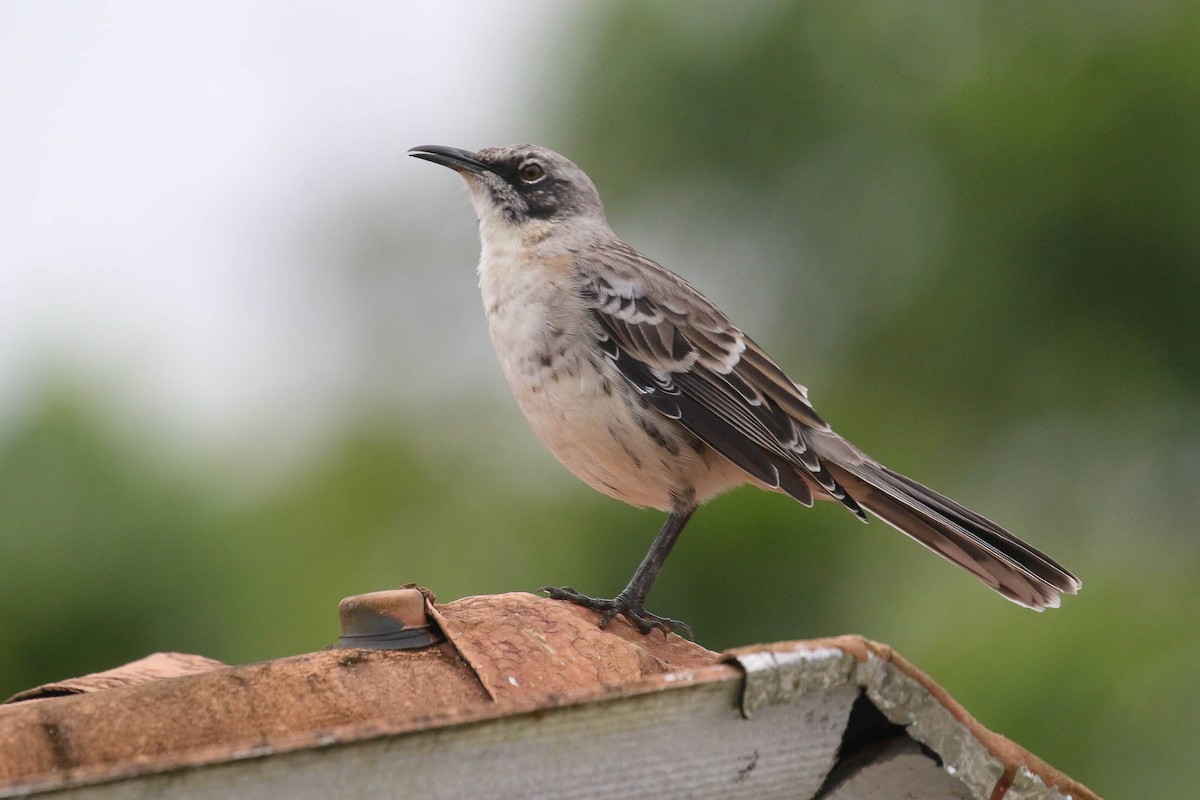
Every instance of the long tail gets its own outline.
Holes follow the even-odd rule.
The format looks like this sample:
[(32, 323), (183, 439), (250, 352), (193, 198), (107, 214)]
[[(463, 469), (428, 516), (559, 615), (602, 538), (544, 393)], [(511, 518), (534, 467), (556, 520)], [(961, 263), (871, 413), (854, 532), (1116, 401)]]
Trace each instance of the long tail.
[(1075, 594), (1082, 586), (1081, 581), (1052, 559), (989, 520), (919, 483), (869, 460), (858, 463), (827, 459), (825, 466), (845, 491), (865, 509), (926, 547), (967, 570), (1007, 598), (1021, 605), (1040, 611), (1048, 607), (1059, 607), (1060, 594)]

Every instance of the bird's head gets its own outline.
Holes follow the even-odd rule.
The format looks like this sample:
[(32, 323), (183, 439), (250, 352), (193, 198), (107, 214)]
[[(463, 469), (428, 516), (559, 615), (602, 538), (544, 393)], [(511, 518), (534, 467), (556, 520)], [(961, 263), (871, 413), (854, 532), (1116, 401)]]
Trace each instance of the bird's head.
[(416, 147), (409, 150), (409, 155), (454, 169), (466, 182), (478, 217), (483, 225), (505, 225), (523, 228), (532, 223), (542, 222), (553, 223), (574, 219), (595, 220), (604, 223), (604, 213), (598, 192), (589, 177), (574, 163), (560, 154), (539, 146), (524, 144), (486, 148), (475, 152), (438, 145)]

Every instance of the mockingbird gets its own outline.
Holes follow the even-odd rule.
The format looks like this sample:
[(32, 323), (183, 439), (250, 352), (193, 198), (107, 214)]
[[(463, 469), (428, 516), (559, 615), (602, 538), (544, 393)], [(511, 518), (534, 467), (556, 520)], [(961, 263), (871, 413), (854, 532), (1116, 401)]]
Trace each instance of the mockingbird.
[(1036, 610), (1058, 606), (1060, 593), (1076, 593), (1082, 583), (1055, 561), (978, 514), (875, 461), (833, 431), (811, 406), (806, 388), (792, 381), (754, 341), (689, 283), (619, 240), (608, 225), (596, 187), (577, 165), (555, 152), (529, 144), (469, 151), (443, 146), (416, 147), (408, 154), (454, 169), (465, 181), (478, 218), (482, 250), (478, 270), (491, 338), (510, 388), (536, 434), (568, 469), (595, 489), (630, 504), (668, 511), (669, 517), (627, 586), (613, 599), (591, 598), (569, 587), (541, 589), (550, 596), (602, 612), (602, 627), (621, 614), (641, 631), (688, 629), (683, 623), (647, 612), (643, 604), (656, 576), (688, 520), (701, 504), (722, 492), (747, 483), (787, 494), (808, 507), (815, 498), (836, 500), (864, 522), (869, 512), (977, 577), (1010, 600)]

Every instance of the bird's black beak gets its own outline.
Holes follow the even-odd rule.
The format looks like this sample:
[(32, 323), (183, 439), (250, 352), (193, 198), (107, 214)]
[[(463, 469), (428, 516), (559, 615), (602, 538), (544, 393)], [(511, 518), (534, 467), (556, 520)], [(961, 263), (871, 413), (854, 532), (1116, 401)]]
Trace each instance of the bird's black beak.
[(478, 159), (477, 154), (464, 150), (446, 146), (430, 145), (411, 148), (408, 152), (409, 155), (441, 165), (445, 166), (460, 172), (480, 173), (491, 171), (491, 167)]

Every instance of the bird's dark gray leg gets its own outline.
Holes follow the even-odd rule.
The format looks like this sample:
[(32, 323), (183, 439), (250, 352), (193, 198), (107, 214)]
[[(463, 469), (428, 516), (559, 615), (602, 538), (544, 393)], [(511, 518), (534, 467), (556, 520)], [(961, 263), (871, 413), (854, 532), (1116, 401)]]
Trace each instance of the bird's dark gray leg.
[(627, 586), (614, 599), (592, 598), (570, 587), (543, 587), (539, 590), (546, 593), (553, 599), (567, 601), (602, 613), (601, 628), (605, 627), (618, 615), (625, 616), (641, 633), (646, 634), (655, 629), (670, 632), (683, 633), (691, 637), (691, 628), (685, 623), (653, 614), (645, 610), (643, 605), (653, 583), (684, 527), (697, 508), (689, 500), (689, 504), (674, 508)]

